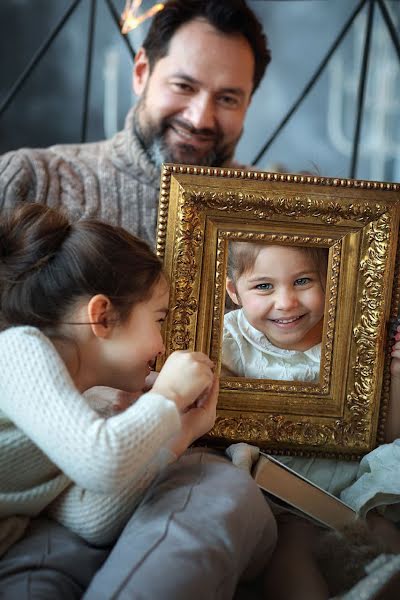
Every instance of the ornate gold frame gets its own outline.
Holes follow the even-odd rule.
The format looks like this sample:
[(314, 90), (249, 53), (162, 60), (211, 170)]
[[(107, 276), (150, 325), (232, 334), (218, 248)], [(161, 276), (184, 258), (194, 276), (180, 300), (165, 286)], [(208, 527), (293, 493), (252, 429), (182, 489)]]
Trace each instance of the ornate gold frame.
[(272, 453), (295, 453), (331, 456), (359, 457), (383, 441), (383, 430), (387, 408), (390, 380), (390, 329), (397, 317), (400, 286), (398, 270), (399, 252), (400, 184), (227, 169), (165, 165), (162, 171), (157, 240), (157, 253), (163, 259), (171, 284), (170, 310), (165, 326), (167, 354), (179, 349), (196, 349), (206, 353), (214, 360), (219, 373), (221, 335), (224, 309), (227, 239), (244, 239), (272, 241), (284, 244), (329, 247), (328, 280), (320, 380), (318, 384), (221, 377), (217, 421), (207, 440), (215, 444), (245, 441), (259, 446)]

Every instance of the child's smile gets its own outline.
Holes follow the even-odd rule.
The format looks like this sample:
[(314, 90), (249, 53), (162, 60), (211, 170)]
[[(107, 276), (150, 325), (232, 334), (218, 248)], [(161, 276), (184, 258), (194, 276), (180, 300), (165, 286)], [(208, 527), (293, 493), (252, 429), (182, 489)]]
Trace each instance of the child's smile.
[(302, 315), (294, 317), (288, 318), (269, 319), (270, 321), (274, 323), (279, 327), (283, 329), (290, 329), (296, 327), (299, 321), (304, 318), (305, 315)]

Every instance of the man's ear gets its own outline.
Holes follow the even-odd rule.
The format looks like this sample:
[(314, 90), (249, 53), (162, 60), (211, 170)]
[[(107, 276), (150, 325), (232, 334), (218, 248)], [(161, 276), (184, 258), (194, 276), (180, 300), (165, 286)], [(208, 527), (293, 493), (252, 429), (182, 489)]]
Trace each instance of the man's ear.
[(112, 331), (114, 323), (113, 318), (113, 309), (112, 304), (109, 298), (102, 294), (97, 294), (90, 299), (87, 308), (89, 322), (94, 335), (99, 338), (108, 338)]
[(235, 304), (240, 306), (241, 304), (239, 297), (237, 293), (236, 288), (234, 283), (231, 279), (227, 278), (226, 285), (226, 290), (230, 298)]
[(146, 86), (150, 73), (150, 65), (145, 51), (143, 47), (141, 47), (136, 54), (135, 59), (135, 63), (133, 71), (133, 90), (137, 96), (141, 96)]

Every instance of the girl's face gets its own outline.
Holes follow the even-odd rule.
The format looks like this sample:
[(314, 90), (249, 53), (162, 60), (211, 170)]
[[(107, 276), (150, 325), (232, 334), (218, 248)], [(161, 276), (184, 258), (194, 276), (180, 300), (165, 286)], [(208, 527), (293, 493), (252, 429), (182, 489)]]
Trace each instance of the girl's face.
[(325, 300), (325, 295), (321, 280), (321, 276), (311, 257), (300, 249), (287, 246), (267, 246), (261, 249), (252, 268), (241, 275), (235, 284), (229, 279), (227, 283), (227, 291), (232, 300), (243, 308), (246, 317), (250, 324), (265, 335), (271, 343), (280, 348), (304, 351), (321, 342)]
[(161, 327), (168, 311), (169, 289), (166, 281), (163, 277), (154, 285), (151, 297), (134, 305), (130, 315), (126, 321), (116, 324), (105, 348), (106, 356), (105, 364), (108, 371), (108, 386), (131, 392), (139, 391), (143, 389), (145, 381), (151, 370), (151, 366), (157, 357), (165, 352), (163, 340), (161, 333)]

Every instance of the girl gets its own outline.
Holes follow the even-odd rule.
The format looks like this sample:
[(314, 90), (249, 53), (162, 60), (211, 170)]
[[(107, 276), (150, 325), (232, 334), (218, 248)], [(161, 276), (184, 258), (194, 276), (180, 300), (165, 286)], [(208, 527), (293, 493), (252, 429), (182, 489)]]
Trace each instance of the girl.
[[(187, 474), (182, 483), (180, 469), (171, 470), (172, 487), (164, 489), (168, 464), (183, 454), (190, 444), (214, 425), (218, 387), (210, 359), (200, 352), (175, 352), (169, 357), (151, 389), (125, 410), (105, 420), (88, 405), (81, 393), (95, 386), (106, 386), (134, 394), (143, 389), (157, 355), (165, 352), (160, 329), (168, 308), (168, 286), (160, 262), (144, 243), (122, 229), (89, 219), (72, 224), (62, 215), (38, 204), (26, 204), (0, 223), (0, 304), (4, 330), (0, 335), (0, 538), (3, 557), (0, 566), (0, 596), (9, 597), (79, 598), (108, 554), (107, 548), (114, 542), (140, 502), (130, 522), (136, 525), (127, 533), (128, 547), (116, 561), (107, 561), (101, 574), (88, 591), (88, 598), (109, 598), (123, 586), (132, 586), (131, 598), (186, 598), (191, 586), (201, 586), (207, 566), (213, 587), (221, 575), (217, 566), (205, 561), (200, 573), (196, 565), (184, 571), (178, 593), (163, 553), (182, 555), (178, 551), (194, 545), (192, 529), (182, 536), (183, 525), (194, 525), (200, 494), (214, 494), (216, 509), (208, 507), (211, 521), (204, 519), (204, 536), (197, 536), (195, 556), (215, 547), (228, 554), (220, 540), (211, 534), (218, 516), (223, 539), (232, 541), (236, 569), (226, 586), (227, 599), (250, 561), (255, 561), (258, 570), (270, 556), (275, 540), (274, 521), (255, 487), (224, 460), (201, 452), (181, 463)], [(260, 522), (246, 533), (246, 550), (242, 554), (240, 531), (230, 525), (233, 515), (243, 527), (245, 497), (233, 508), (220, 508), (213, 478), (217, 474), (225, 483), (229, 480), (219, 471), (227, 467), (234, 486), (244, 486), (253, 499)], [(162, 593), (154, 589), (154, 565), (165, 570)], [(170, 520), (179, 509), (184, 513), (178, 534)], [(157, 476), (150, 501), (143, 495)], [(164, 521), (162, 526), (148, 510), (148, 503)], [(165, 541), (160, 551), (155, 542), (158, 535)], [(192, 504), (182, 500), (191, 491)], [(231, 486), (225, 493), (237, 494)], [(120, 568), (129, 569), (129, 578)]]
[(318, 381), (325, 297), (328, 249), (255, 244), (251, 242), (231, 242), (230, 246), (226, 290), (232, 302), (242, 308), (225, 314), (223, 338), (222, 359), (224, 367), (237, 376), (286, 380)]
[[(222, 352), (223, 374), (246, 377), (282, 380), (318, 381), (322, 338), (328, 253), (326, 249), (262, 244), (250, 242), (230, 242), (226, 288), (229, 298), (241, 308), (225, 314)], [(339, 592), (338, 584), (349, 585), (362, 575), (362, 560), (383, 551), (381, 547), (367, 530), (350, 531), (350, 536), (358, 536), (357, 544), (338, 543), (334, 537), (326, 538), (316, 526), (286, 514), (280, 517), (278, 546), (267, 575), (267, 588), (273, 599), (298, 600), (309, 598), (316, 600), (328, 598), (327, 584), (321, 576), (313, 555), (317, 547), (319, 555), (325, 554), (325, 575), (329, 582), (331, 595)], [(278, 457), (280, 461), (351, 505), (364, 517), (371, 508), (380, 505), (385, 511), (395, 501), (400, 506), (400, 487), (396, 473), (399, 464), (398, 447), (395, 442), (381, 447), (365, 456), (361, 462), (318, 458)], [(391, 524), (373, 513), (368, 513), (369, 528), (391, 543), (388, 547), (400, 551), (399, 535)], [(400, 332), (393, 350), (391, 396), (394, 400), (400, 394)], [(399, 436), (399, 418), (395, 411), (397, 403), (393, 401), (387, 429), (388, 442)], [(339, 570), (334, 560), (345, 556), (350, 560), (343, 560)], [(381, 471), (384, 463), (386, 474), (392, 470), (394, 476), (389, 479)], [(398, 509), (394, 520), (400, 520), (400, 514)], [(288, 563), (293, 575), (288, 576)], [(363, 552), (357, 548), (364, 544)], [(347, 553), (353, 551), (351, 560)], [(327, 547), (331, 548), (331, 553), (326, 552)]]

